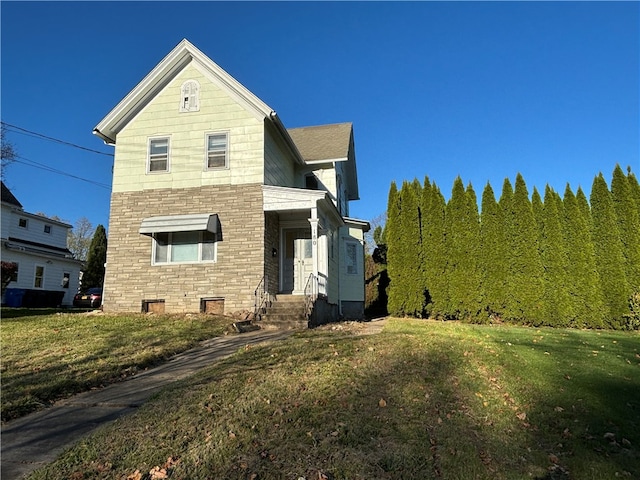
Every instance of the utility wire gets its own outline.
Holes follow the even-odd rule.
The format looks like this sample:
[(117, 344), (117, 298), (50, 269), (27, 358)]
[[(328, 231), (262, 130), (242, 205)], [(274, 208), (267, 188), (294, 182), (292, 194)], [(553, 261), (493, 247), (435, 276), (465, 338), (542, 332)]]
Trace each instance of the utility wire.
[(4, 126), (15, 130), (9, 130), (15, 133), (31, 136), (48, 140), (54, 142), (69, 146), (83, 150), (102, 155), (111, 157), (115, 156), (112, 154), (103, 152), (92, 149), (68, 142), (52, 137), (48, 136), (32, 131), (7, 123), (3, 121), (0, 123)]
[(17, 154), (14, 160), (17, 164), (18, 163), (47, 171), (79, 180), (89, 183), (108, 190), (111, 190), (111, 186), (106, 184), (105, 184), (81, 177), (59, 170), (53, 168), (18, 155)]

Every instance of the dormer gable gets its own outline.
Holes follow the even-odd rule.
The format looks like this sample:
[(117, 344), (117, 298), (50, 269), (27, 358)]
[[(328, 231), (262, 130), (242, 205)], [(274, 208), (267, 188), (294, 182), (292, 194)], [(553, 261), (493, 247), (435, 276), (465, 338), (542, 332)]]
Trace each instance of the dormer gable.
[(290, 135), (306, 164), (320, 168), (325, 164), (343, 163), (345, 176), (344, 181), (346, 188), (348, 200), (358, 200), (359, 196), (352, 122), (331, 124), (288, 129)]

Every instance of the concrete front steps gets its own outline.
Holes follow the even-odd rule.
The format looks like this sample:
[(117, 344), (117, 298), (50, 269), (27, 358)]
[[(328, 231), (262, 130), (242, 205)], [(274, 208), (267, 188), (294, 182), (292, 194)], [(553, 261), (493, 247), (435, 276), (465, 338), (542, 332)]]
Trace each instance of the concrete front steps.
[(255, 322), (262, 328), (287, 329), (304, 329), (308, 328), (308, 322), (305, 316), (305, 299), (304, 295), (279, 294), (273, 300), (271, 304), (261, 316), (261, 318)]

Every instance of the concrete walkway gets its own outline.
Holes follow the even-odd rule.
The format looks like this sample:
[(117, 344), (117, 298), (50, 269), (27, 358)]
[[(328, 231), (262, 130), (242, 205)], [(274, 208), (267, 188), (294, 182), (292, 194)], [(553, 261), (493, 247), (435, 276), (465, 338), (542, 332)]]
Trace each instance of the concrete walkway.
[(280, 340), (289, 336), (293, 331), (261, 330), (238, 335), (219, 337), (204, 342), (197, 348), (177, 355), (164, 364), (136, 375), (123, 382), (112, 384), (103, 389), (90, 391), (56, 403), (51, 407), (7, 423), (1, 428), (1, 480), (13, 480), (18, 479), (55, 460), (62, 451), (99, 426), (133, 411), (161, 389), (172, 382), (184, 378), (213, 363), (231, 355), (244, 345)]

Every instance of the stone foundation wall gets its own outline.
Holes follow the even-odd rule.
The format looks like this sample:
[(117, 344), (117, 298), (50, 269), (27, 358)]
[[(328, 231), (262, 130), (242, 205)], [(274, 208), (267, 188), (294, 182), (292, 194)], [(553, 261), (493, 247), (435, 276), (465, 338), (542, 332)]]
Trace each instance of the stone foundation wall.
[[(108, 239), (107, 262), (104, 290), (104, 311), (140, 312), (144, 300), (164, 300), (166, 313), (199, 312), (202, 298), (224, 298), (224, 313), (253, 309), (253, 292), (264, 274), (265, 250), (264, 232), (265, 226), (261, 184), (247, 185), (208, 186), (180, 189), (159, 189), (134, 192), (116, 192), (112, 194)], [(143, 219), (151, 216), (192, 214), (196, 213), (217, 213), (220, 219), (223, 239), (217, 243), (217, 261), (213, 263), (162, 265), (152, 266), (152, 238), (138, 233)]]

